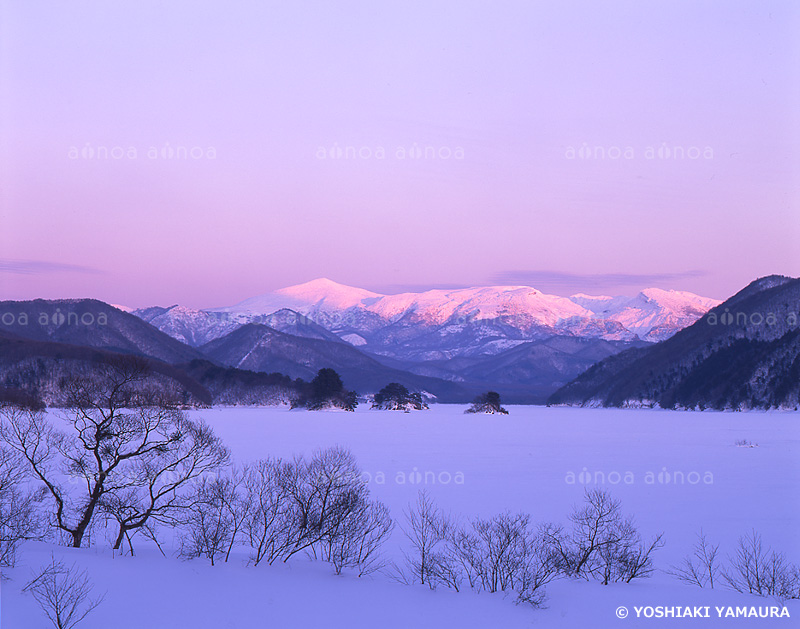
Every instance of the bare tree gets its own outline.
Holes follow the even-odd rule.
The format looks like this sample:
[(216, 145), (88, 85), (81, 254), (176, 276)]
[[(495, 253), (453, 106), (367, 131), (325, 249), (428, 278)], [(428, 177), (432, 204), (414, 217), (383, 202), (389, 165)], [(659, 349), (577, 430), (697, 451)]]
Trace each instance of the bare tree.
[(48, 565), (44, 566), (22, 590), (31, 594), (52, 624), (57, 629), (70, 629), (82, 621), (90, 613), (102, 603), (104, 595), (94, 599), (90, 598), (93, 586), (85, 570), (79, 570), (74, 566), (68, 567), (62, 561), (58, 561), (53, 557)]
[[(100, 377), (77, 378), (61, 383), (67, 399), (67, 409), (50, 415), (30, 409), (1, 409), (0, 437), (25, 459), (33, 476), (42, 482), (54, 505), (54, 525), (69, 536), (73, 546), (80, 547), (98, 512), (102, 509), (118, 519), (119, 531), (115, 544), (118, 548), (129, 531), (143, 526), (169, 509), (178, 489), (190, 479), (224, 462), (227, 454), (208, 428), (191, 422), (162, 389), (151, 381), (148, 363), (131, 356), (103, 366)], [(64, 479), (76, 479), (81, 490), (68, 490)]]
[(351, 453), (341, 448), (336, 447), (318, 451), (307, 461), (301, 456), (288, 461), (268, 459), (252, 466), (244, 481), (247, 510), (242, 526), (243, 537), (251, 549), (251, 562), (256, 565), (261, 562), (287, 561), (297, 554), (303, 552), (332, 563), (337, 573), (348, 567), (356, 567), (361, 575), (379, 569), (383, 563), (378, 552), (394, 526), (387, 510), (382, 504), (370, 500), (368, 488)]
[(409, 506), (405, 513), (405, 526), (400, 528), (410, 543), (411, 548), (410, 552), (404, 552), (405, 564), (408, 574), (401, 571), (402, 578), (412, 583), (426, 584), (432, 589), (442, 583), (457, 590), (460, 584), (459, 573), (455, 565), (453, 554), (448, 552), (448, 540), (454, 535), (454, 524), (451, 518), (445, 514), (434, 503), (427, 491), (421, 490), (418, 494), (416, 503)]
[(301, 459), (295, 461), (294, 474), (289, 476), (289, 493), (295, 526), (293, 538), (284, 553), (284, 562), (300, 551), (308, 550), (315, 558), (341, 533), (351, 514), (368, 500), (369, 491), (353, 456), (348, 450), (338, 447), (317, 451), (306, 465)]
[(794, 563), (784, 576), (780, 593), (784, 599), (800, 599), (800, 566)]
[(651, 576), (653, 571), (652, 554), (663, 546), (663, 534), (659, 534), (645, 545), (631, 518), (623, 517), (619, 500), (613, 498), (604, 490), (595, 489), (586, 491), (584, 507), (574, 509), (570, 517), (572, 528), (568, 533), (562, 526), (547, 525), (542, 528), (543, 535), (552, 548), (560, 569), (566, 575), (580, 578), (598, 580), (604, 584), (612, 582), (629, 582), (635, 579)]
[(289, 500), (289, 480), (295, 476), (294, 463), (286, 463), (279, 459), (267, 459), (258, 462), (250, 467), (244, 481), (247, 509), (243, 523), (244, 538), (251, 551), (250, 561), (255, 566), (265, 560), (270, 564), (279, 558), (294, 536), (293, 529), (300, 524), (295, 522), (294, 516)]
[(190, 421), (185, 415), (181, 414), (174, 424), (173, 441), (169, 447), (155, 450), (134, 460), (117, 476), (116, 483), (106, 489), (99, 505), (103, 512), (110, 515), (117, 522), (118, 532), (113, 547), (118, 550), (127, 537), (130, 546), (130, 534), (152, 522), (173, 525), (192, 503), (192, 498), (187, 491), (192, 480), (220, 469), (228, 460), (228, 451), (207, 425)]
[(40, 519), (35, 505), (41, 496), (26, 491), (23, 487), (23, 483), (26, 479), (24, 463), (15, 452), (0, 448), (0, 569), (14, 566), (18, 547), (22, 542), (39, 537)]
[(673, 566), (666, 572), (680, 580), (703, 588), (707, 586), (713, 590), (719, 575), (719, 544), (713, 544), (709, 542), (702, 528), (697, 535), (697, 540), (694, 546), (692, 555), (685, 557), (679, 565)]
[(158, 528), (154, 522), (151, 522), (140, 528), (139, 533), (144, 537), (154, 543), (157, 547), (162, 556), (166, 557), (167, 556), (158, 537)]
[(760, 534), (753, 530), (750, 534), (740, 537), (735, 554), (729, 558), (729, 564), (722, 572), (723, 579), (730, 588), (738, 592), (755, 594), (761, 596), (773, 596), (781, 600), (796, 598), (800, 597), (800, 571), (797, 566), (789, 564), (783, 554), (764, 546)]
[(404, 552), (406, 569), (398, 571), (398, 579), (406, 583), (427, 584), (432, 590), (441, 584), (459, 592), (464, 583), (476, 591), (515, 593), (518, 602), (540, 607), (545, 601), (545, 585), (559, 576), (559, 563), (546, 537), (531, 525), (529, 515), (504, 513), (487, 519), (477, 518), (464, 527), (453, 517), (445, 514), (433, 502), (427, 492), (420, 491), (416, 502), (406, 512), (406, 524), (403, 529), (412, 549)]
[(394, 524), (387, 507), (383, 503), (364, 500), (349, 512), (338, 531), (325, 540), (323, 554), (323, 558), (332, 563), (338, 575), (345, 568), (356, 568), (359, 576), (372, 573), (385, 567), (386, 563), (380, 554), (381, 547), (393, 530)]
[(545, 585), (559, 576), (558, 562), (545, 537), (530, 526), (530, 515), (503, 513), (488, 519), (476, 519), (471, 524), (470, 530), (459, 530), (453, 539), (456, 555), (472, 588), (492, 593), (499, 592), (513, 592), (517, 594), (517, 600), (540, 608), (545, 600)]
[(241, 534), (248, 511), (248, 507), (243, 489), (248, 469), (232, 469), (230, 474), (211, 479), (203, 478), (196, 482), (190, 499), (191, 504), (187, 510), (188, 515), (186, 528), (181, 535), (181, 556), (186, 557), (195, 557), (206, 556), (214, 566), (217, 556), (223, 556), (225, 563), (229, 560), (233, 547), (240, 542)]

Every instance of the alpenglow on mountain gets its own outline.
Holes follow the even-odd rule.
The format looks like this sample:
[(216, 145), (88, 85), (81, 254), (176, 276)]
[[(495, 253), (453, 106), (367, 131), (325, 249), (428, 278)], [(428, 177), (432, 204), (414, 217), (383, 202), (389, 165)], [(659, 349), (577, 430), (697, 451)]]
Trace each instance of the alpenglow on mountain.
[[(384, 295), (320, 280), (257, 297), (230, 308), (199, 310), (177, 306), (147, 308), (130, 313), (95, 300), (3, 302), (6, 319), (38, 320), (45, 312), (51, 325), (6, 325), (0, 332), (4, 359), (0, 365), (0, 386), (35, 394), (50, 403), (58, 402), (58, 380), (69, 368), (88, 373), (123, 354), (144, 357), (165, 382), (177, 383), (191, 402), (258, 403), (291, 397), (295, 378), (311, 379), (320, 368), (335, 368), (349, 389), (365, 394), (374, 393), (394, 381), (438, 401), (466, 402), (485, 390), (498, 391), (508, 403), (543, 403), (548, 397), (599, 361), (629, 349), (653, 346), (651, 340), (686, 326), (707, 310), (708, 300), (686, 293), (650, 289), (633, 298), (578, 296), (567, 298), (548, 295), (529, 287), (494, 287)], [(71, 325), (71, 315), (103, 313), (103, 324)], [(59, 357), (67, 359), (69, 366), (58, 366)]]
[(193, 346), (199, 346), (221, 337), (248, 323), (259, 323), (292, 335), (330, 340), (337, 339), (378, 355), (416, 361), (448, 359), (458, 356), (481, 356), (498, 354), (525, 342), (563, 336), (620, 341), (662, 341), (691, 324), (720, 302), (688, 292), (650, 288), (633, 297), (574, 295), (568, 298), (547, 294), (528, 286), (496, 286), (385, 295), (336, 283), (327, 279), (319, 279), (251, 298), (230, 307), (199, 310), (179, 306), (139, 309), (133, 313), (171, 336)]
[(756, 280), (689, 326), (662, 343), (624, 351), (600, 361), (551, 396), (548, 402), (555, 404), (594, 406), (647, 407), (736, 410), (780, 408), (796, 410), (800, 404), (800, 279), (775, 275)]

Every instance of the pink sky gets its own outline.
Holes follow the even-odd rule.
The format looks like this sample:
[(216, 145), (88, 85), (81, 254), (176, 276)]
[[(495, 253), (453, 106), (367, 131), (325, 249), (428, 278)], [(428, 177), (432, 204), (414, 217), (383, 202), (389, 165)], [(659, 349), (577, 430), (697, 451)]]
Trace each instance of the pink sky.
[[(318, 277), (386, 292), (411, 288), (530, 283), (547, 293), (632, 293), (647, 286), (671, 287), (723, 299), (759, 275), (800, 275), (800, 209), (798, 185), (800, 134), (800, 6), (795, 2), (594, 2), (136, 2), (2, 3), (2, 78), (0, 84), (0, 299), (91, 297), (129, 305), (217, 306)], [(194, 151), (198, 159), (161, 156), (166, 144)], [(397, 149), (415, 146), (437, 156), (400, 159)], [(97, 157), (103, 147), (122, 158)]]

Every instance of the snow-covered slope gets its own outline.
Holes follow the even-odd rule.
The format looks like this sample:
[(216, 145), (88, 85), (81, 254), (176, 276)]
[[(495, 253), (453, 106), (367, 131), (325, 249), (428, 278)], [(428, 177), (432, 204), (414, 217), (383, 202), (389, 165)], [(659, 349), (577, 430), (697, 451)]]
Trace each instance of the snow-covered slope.
[(554, 326), (565, 319), (591, 316), (586, 309), (566, 298), (545, 294), (531, 287), (515, 286), (498, 286), (452, 290), (433, 290), (424, 292), (384, 296), (368, 305), (367, 309), (391, 321), (395, 321), (403, 317), (410, 317), (413, 321), (427, 325), (435, 325), (491, 319), (495, 319), (522, 329), (534, 325)]
[[(380, 322), (390, 325), (403, 321), (404, 327), (411, 325), (427, 327), (463, 324), (487, 320), (508, 325), (523, 332), (544, 328), (558, 329), (561, 333), (604, 338), (611, 340), (626, 340), (637, 335), (643, 338), (654, 328), (659, 328), (660, 339), (690, 324), (720, 302), (688, 292), (650, 288), (633, 297), (575, 295), (569, 298), (546, 294), (528, 286), (497, 286), (386, 295), (342, 285), (327, 279), (319, 279), (307, 283), (275, 291), (217, 311), (246, 314), (266, 314), (280, 308), (289, 308), (315, 319), (334, 323), (333, 328), (353, 328), (355, 332), (373, 332)], [(603, 324), (596, 321), (616, 321), (620, 326)]]
[(572, 301), (593, 312), (594, 318), (616, 321), (644, 340), (657, 341), (663, 340), (693, 323), (721, 301), (699, 296), (690, 292), (650, 288), (644, 290), (634, 297), (596, 297), (580, 294), (571, 297)]
[(384, 296), (366, 290), (342, 285), (325, 278), (320, 278), (315, 280), (251, 298), (230, 307), (213, 309), (213, 311), (267, 314), (285, 308), (304, 313), (319, 311), (335, 312), (363, 306)]
[[(492, 354), (524, 341), (562, 335), (619, 341), (662, 340), (689, 325), (720, 302), (685, 292), (650, 288), (633, 297), (574, 295), (569, 298), (546, 294), (534, 288), (523, 286), (497, 286), (386, 295), (344, 285), (323, 278), (251, 298), (232, 306), (201, 311), (176, 306), (168, 309), (153, 308), (136, 311), (138, 315), (172, 336), (196, 346), (217, 338), (244, 324), (253, 322), (273, 326), (266, 318), (278, 311), (291, 310), (352, 344), (389, 355), (398, 355), (396, 347), (414, 345), (403, 357), (440, 358), (456, 355)], [(464, 346), (451, 347), (456, 339)], [(278, 328), (293, 335), (297, 331)]]
[(305, 338), (313, 338), (341, 342), (340, 338), (306, 316), (285, 308), (266, 314), (242, 312), (230, 312), (215, 310), (200, 310), (187, 308), (180, 306), (174, 306), (167, 308), (151, 308), (134, 311), (133, 313), (172, 337), (192, 346), (197, 347), (224, 336), (248, 323), (258, 323), (288, 334)]

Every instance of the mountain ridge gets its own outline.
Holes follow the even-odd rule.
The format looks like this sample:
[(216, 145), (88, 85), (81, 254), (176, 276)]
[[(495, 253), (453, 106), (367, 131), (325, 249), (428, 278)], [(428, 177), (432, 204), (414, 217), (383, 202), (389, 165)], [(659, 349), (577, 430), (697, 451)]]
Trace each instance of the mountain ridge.
[[(442, 289), (386, 295), (337, 283), (325, 277), (247, 299), (232, 306), (199, 310), (172, 306), (158, 318), (151, 316), (152, 308), (133, 311), (167, 333), (181, 334), (170, 330), (192, 325), (190, 319), (202, 313), (218, 320), (217, 324), (208, 326), (202, 340), (206, 342), (227, 334), (236, 327), (251, 322), (264, 323), (263, 318), (275, 312), (288, 309), (322, 327), (355, 346), (366, 345), (372, 351), (394, 355), (388, 348), (398, 340), (406, 342), (417, 333), (422, 336), (434, 329), (442, 329), (442, 337), (451, 333), (444, 328), (467, 328), (476, 324), (503, 325), (507, 331), (500, 335), (513, 341), (535, 340), (544, 336), (569, 335), (631, 341), (641, 339), (651, 342), (663, 340), (693, 322), (720, 301), (686, 292), (653, 288), (645, 289), (633, 297), (621, 296), (614, 297), (579, 294), (567, 297), (546, 294), (532, 287), (520, 286), (494, 286), (457, 289)], [(190, 344), (197, 342), (183, 334)], [(493, 353), (490, 346), (484, 353)], [(495, 351), (508, 349), (504, 345)]]
[(683, 330), (661, 343), (643, 348), (630, 349), (600, 361), (549, 397), (548, 403), (555, 404), (598, 406), (658, 406), (666, 408), (708, 408), (737, 410), (751, 408), (796, 408), (800, 402), (800, 279), (774, 275), (757, 279)]

